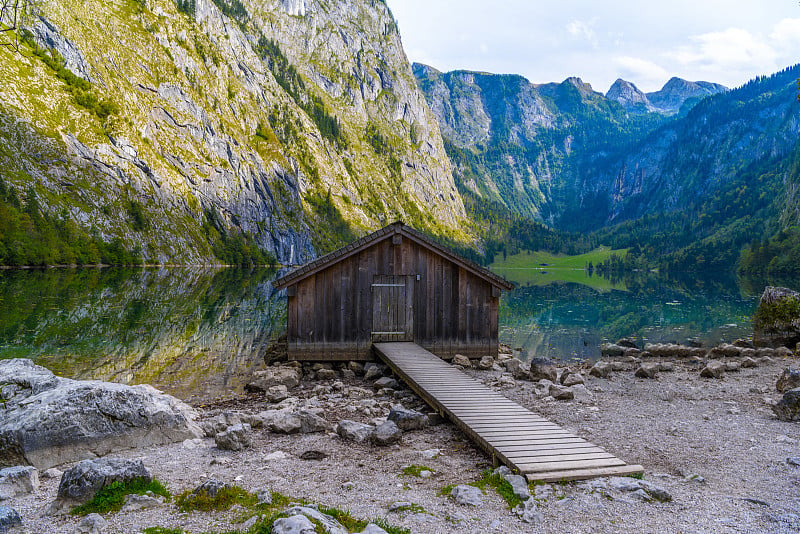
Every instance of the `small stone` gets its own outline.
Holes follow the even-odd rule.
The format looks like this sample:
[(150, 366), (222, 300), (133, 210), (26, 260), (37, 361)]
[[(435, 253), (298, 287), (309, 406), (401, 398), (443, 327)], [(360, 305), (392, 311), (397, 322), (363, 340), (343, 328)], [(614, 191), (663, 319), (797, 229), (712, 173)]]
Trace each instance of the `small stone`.
[(348, 491), (353, 489), (357, 486), (354, 482), (348, 481), (344, 482), (341, 486), (341, 488)]
[(408, 409), (401, 405), (396, 405), (391, 408), (388, 418), (389, 421), (393, 421), (399, 428), (405, 431), (416, 430), (426, 428), (429, 424), (428, 416), (420, 412)]
[(455, 354), (451, 362), (452, 365), (459, 365), (465, 368), (471, 368), (472, 366), (471, 361), (466, 356), (459, 354)]
[(370, 365), (368, 364), (365, 368), (365, 379), (369, 381), (373, 381), (383, 376), (383, 369), (379, 366), (375, 364)]
[(800, 387), (787, 391), (779, 402), (772, 406), (773, 411), (778, 419), (784, 421), (800, 421)]
[(433, 476), (433, 472), (429, 470), (421, 470), (419, 474), (419, 477), (425, 479), (429, 478)]
[(423, 458), (428, 459), (434, 459), (441, 455), (441, 449), (435, 448), (433, 449), (429, 449), (425, 450), (420, 453)]
[(6, 506), (0, 506), (0, 533), (5, 533), (22, 526), (22, 520), (18, 512), (13, 508)]
[(249, 424), (241, 423), (230, 427), (225, 431), (218, 434), (214, 437), (215, 442), (218, 448), (225, 450), (238, 451), (242, 450), (250, 446), (250, 436), (251, 428)]
[(611, 344), (605, 343), (600, 346), (601, 351), (601, 355), (607, 357), (619, 357), (623, 355), (626, 347), (621, 346), (616, 344)]
[(530, 366), (529, 375), (531, 380), (547, 379), (555, 383), (558, 381), (558, 369), (554, 361), (548, 358), (533, 358), (530, 362)]
[(530, 498), (527, 481), (524, 476), (513, 474), (507, 474), (502, 477), (511, 485), (514, 494), (521, 499), (525, 500)]
[(528, 499), (528, 500), (516, 506), (512, 511), (524, 522), (530, 524), (536, 524), (541, 523), (544, 519), (543, 514), (539, 511), (537, 503), (534, 499)]
[(377, 390), (388, 388), (391, 389), (398, 389), (399, 383), (394, 379), (390, 377), (381, 377), (374, 382), (374, 388)]
[(740, 371), (742, 365), (738, 362), (726, 362), (725, 365), (725, 371), (728, 372), (736, 372)]
[(700, 376), (704, 378), (713, 378), (717, 379), (722, 377), (726, 369), (726, 366), (723, 362), (713, 361), (707, 364), (700, 372)]
[(587, 389), (585, 385), (581, 384), (569, 386), (569, 390), (572, 392), (574, 400), (580, 403), (591, 403), (594, 401), (594, 397), (592, 393)]
[(649, 364), (641, 364), (639, 368), (635, 372), (635, 376), (639, 378), (655, 379), (660, 368), (659, 364), (647, 363)]
[(776, 383), (776, 390), (784, 394), (787, 391), (800, 387), (800, 369), (785, 368)]
[(58, 469), (53, 467), (46, 470), (41, 474), (41, 478), (46, 479), (55, 479), (59, 478), (63, 475), (62, 471)]
[(273, 503), (272, 492), (268, 489), (263, 489), (258, 491), (256, 495), (258, 500), (257, 504), (261, 504), (270, 505)]
[(393, 421), (387, 421), (377, 426), (376, 426), (372, 434), (371, 439), (372, 443), (379, 446), (385, 446), (400, 442), (403, 433)]
[(411, 509), (412, 503), (407, 501), (396, 501), (389, 505), (388, 510), (389, 512), (393, 512), (405, 510)]
[(522, 361), (517, 358), (510, 358), (512, 359), (504, 360), (503, 364), (508, 372), (511, 373), (512, 377), (516, 379), (526, 379), (530, 377), (529, 368)]
[(266, 390), (266, 398), (268, 402), (273, 403), (278, 403), (284, 400), (289, 397), (288, 389), (286, 385), (280, 384), (281, 385), (271, 386)]
[(582, 375), (578, 373), (571, 372), (562, 378), (562, 385), (568, 387), (578, 385), (582, 385), (586, 383)]
[(495, 364), (495, 360), (491, 356), (487, 355), (480, 359), (478, 364), (478, 368), (482, 370), (488, 370), (492, 369)]
[(757, 366), (757, 364), (756, 360), (750, 357), (744, 357), (740, 363), (740, 364), (742, 368), (753, 368)]
[(607, 378), (611, 373), (613, 369), (609, 362), (598, 362), (590, 369), (589, 374), (592, 376), (603, 378)]
[(36, 468), (31, 466), (17, 466), (0, 469), (0, 501), (13, 498), (18, 495), (22, 495), (31, 493), (37, 490), (39, 486), (38, 472)]
[(270, 386), (283, 385), (290, 389), (296, 387), (300, 382), (302, 377), (302, 373), (301, 369), (291, 366), (274, 366), (262, 371), (258, 371), (254, 373), (254, 379), (244, 387), (246, 390), (252, 392), (266, 392)]
[(101, 534), (108, 524), (103, 517), (96, 513), (92, 513), (83, 518), (76, 526), (72, 534)]
[(358, 362), (354, 361), (350, 361), (347, 365), (347, 369), (351, 371), (357, 375), (363, 375), (365, 371), (364, 365)]
[(295, 515), (292, 516), (275, 520), (272, 526), (271, 534), (313, 534), (317, 532), (316, 527), (308, 518), (303, 515)]
[(389, 534), (385, 530), (373, 523), (369, 523), (360, 534)]
[(157, 497), (146, 495), (129, 494), (125, 496), (125, 500), (121, 510), (123, 512), (130, 512), (153, 508), (163, 505), (163, 497)]
[(361, 423), (349, 420), (343, 420), (338, 423), (337, 430), (337, 434), (343, 439), (350, 441), (354, 441), (358, 443), (362, 443), (369, 440), (374, 432), (375, 428), (374, 426)]
[(470, 506), (480, 506), (483, 502), (483, 493), (479, 488), (467, 485), (458, 485), (452, 489), (451, 494), (452, 499), (459, 505)]
[(247, 532), (251, 529), (257, 524), (259, 520), (259, 516), (253, 516), (248, 519), (238, 524), (238, 530), (242, 532)]
[(800, 457), (791, 457), (786, 459), (787, 464), (795, 466), (800, 466)]
[(557, 384), (550, 385), (549, 394), (551, 396), (557, 400), (570, 400), (574, 398), (574, 394), (571, 389)]
[(284, 434), (295, 434), (300, 432), (303, 426), (303, 422), (300, 416), (294, 413), (283, 413), (276, 416), (269, 425), (269, 428), (272, 432)]
[(301, 410), (296, 415), (300, 421), (300, 432), (305, 433), (328, 432), (332, 430), (332, 425), (325, 419), (310, 410)]
[(326, 453), (321, 451), (315, 450), (309, 450), (304, 452), (300, 455), (300, 459), (305, 460), (324, 460), (330, 456)]
[(283, 451), (275, 451), (264, 456), (264, 460), (267, 461), (284, 460), (289, 458), (289, 454)]
[(316, 371), (317, 377), (315, 377), (319, 380), (336, 380), (338, 377), (336, 371), (329, 369), (321, 369)]

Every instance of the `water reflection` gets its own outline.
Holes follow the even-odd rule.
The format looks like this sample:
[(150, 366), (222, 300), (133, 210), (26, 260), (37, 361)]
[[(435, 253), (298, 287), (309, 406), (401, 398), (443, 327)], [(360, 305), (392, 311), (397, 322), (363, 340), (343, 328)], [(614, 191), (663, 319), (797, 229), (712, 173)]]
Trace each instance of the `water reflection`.
[(263, 365), (263, 356), (274, 337), (285, 329), (285, 299), (277, 297), (270, 284), (275, 274), (265, 269), (174, 268), (143, 269), (88, 269), (13, 270), (0, 273), (0, 357), (27, 357), (63, 376), (85, 379), (91, 378), (127, 383), (148, 383), (184, 399), (203, 400), (239, 392), (254, 369)]
[(601, 290), (582, 284), (566, 282), (556, 282), (542, 286), (530, 285), (522, 286), (502, 298), (500, 309), (500, 341), (521, 349), (523, 357), (548, 356), (562, 359), (577, 358), (598, 359), (600, 343), (633, 335), (646, 342), (685, 342), (695, 338), (708, 345), (752, 335), (750, 318), (766, 285), (800, 286), (796, 280), (742, 279), (719, 273), (705, 273), (700, 275), (663, 277), (640, 273), (610, 282), (617, 286), (624, 286), (625, 290)]

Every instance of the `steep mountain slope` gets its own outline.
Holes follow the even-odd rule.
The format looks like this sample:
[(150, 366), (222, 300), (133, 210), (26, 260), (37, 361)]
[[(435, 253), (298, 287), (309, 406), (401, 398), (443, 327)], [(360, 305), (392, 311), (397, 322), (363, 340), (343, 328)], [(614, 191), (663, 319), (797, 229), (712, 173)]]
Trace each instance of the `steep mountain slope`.
[[(380, 0), (179, 0), (90, 0), (83, 2), (48, 0), (21, 54), (0, 46), (0, 175), (22, 193), (31, 186), (49, 213), (62, 214), (105, 238), (121, 236), (128, 246), (140, 246), (148, 260), (165, 262), (205, 262), (213, 259), (208, 222), (226, 231), (246, 232), (283, 262), (299, 262), (348, 238), (350, 227), (360, 233), (398, 217), (418, 227), (463, 240), (464, 209), (454, 183), (437, 124), (415, 84), (390, 10)], [(133, 225), (131, 211), (143, 213)]]
[(524, 77), (461, 71), (442, 73), (424, 65), (415, 64), (413, 68), (419, 84), (440, 124), (463, 192), (501, 203), (513, 211), (557, 226), (563, 213), (580, 193), (574, 189), (575, 178), (591, 160), (621, 150), (639, 136), (649, 132), (667, 119), (661, 114), (629, 114), (620, 103), (597, 92), (578, 78), (570, 78), (559, 84), (532, 85)]

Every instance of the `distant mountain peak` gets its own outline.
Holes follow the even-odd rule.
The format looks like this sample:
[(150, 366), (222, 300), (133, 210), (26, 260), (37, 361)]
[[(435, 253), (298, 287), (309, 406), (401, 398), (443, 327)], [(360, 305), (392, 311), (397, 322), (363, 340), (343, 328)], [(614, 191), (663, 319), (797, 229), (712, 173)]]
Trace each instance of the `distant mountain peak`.
[(647, 95), (640, 90), (631, 82), (619, 78), (614, 83), (606, 94), (607, 98), (618, 102), (628, 111), (638, 110), (641, 111), (654, 111), (655, 107), (649, 101)]
[(690, 81), (677, 77), (671, 77), (660, 90), (646, 95), (652, 105), (660, 111), (666, 113), (673, 113), (678, 112), (686, 101), (690, 99), (700, 99), (708, 96), (727, 91), (728, 88), (720, 84), (704, 81)]

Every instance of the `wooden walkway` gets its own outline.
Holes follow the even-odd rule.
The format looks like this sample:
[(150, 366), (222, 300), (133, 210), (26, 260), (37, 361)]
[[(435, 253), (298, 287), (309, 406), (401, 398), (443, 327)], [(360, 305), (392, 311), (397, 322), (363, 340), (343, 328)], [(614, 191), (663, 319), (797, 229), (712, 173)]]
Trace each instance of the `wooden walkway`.
[(373, 343), (378, 355), (421, 397), (438, 412), (448, 418), (497, 461), (501, 461), (514, 471), (526, 475), (529, 481), (559, 481), (634, 474), (644, 472), (640, 465), (629, 465), (597, 446), (574, 435), (492, 390), (416, 344), (408, 342)]

